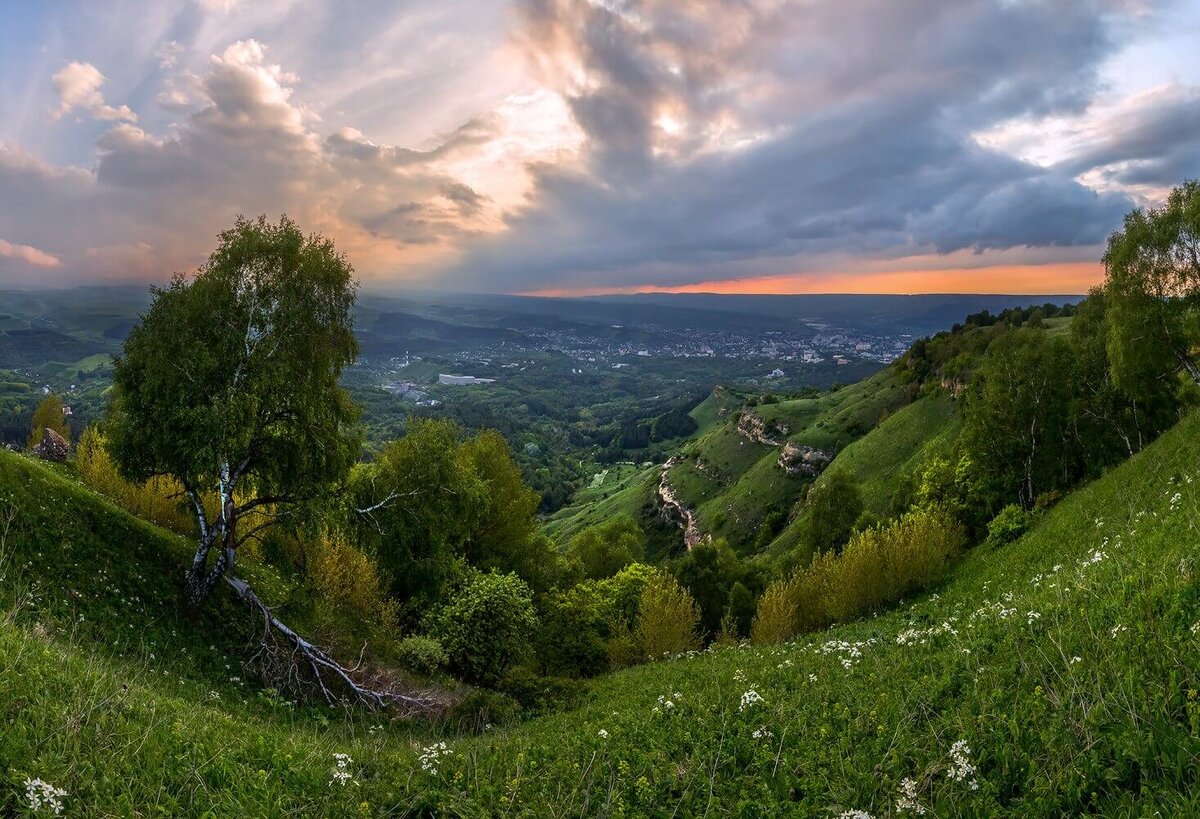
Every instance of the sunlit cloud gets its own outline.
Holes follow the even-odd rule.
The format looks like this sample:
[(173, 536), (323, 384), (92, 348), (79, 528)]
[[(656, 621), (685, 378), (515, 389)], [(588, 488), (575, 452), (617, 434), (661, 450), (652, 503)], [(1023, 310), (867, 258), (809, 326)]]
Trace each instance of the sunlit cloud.
[[(366, 0), (350, 14), (326, 0), (167, 0), (148, 9), (129, 0), (68, 1), (0, 13), (10, 28), (29, 15), (61, 36), (40, 46), (46, 54), (0, 55), (0, 65), (24, 93), (0, 93), (0, 216), (6, 247), (0, 280), (41, 282), (162, 278), (195, 265), (237, 213), (286, 213), (335, 239), (370, 285), (517, 292), (625, 292), (638, 289), (792, 292), (888, 290), (1055, 291), (1082, 289), (1095, 280), (1103, 241), (1130, 206), (1155, 202), (1183, 178), (1200, 175), (1200, 60), (1176, 29), (1192, 19), (1174, 2), (934, 0), (918, 9), (889, 0), (696, 3), (677, 0), (418, 0), (404, 5)], [(1165, 47), (1161, 71), (1143, 58)]]

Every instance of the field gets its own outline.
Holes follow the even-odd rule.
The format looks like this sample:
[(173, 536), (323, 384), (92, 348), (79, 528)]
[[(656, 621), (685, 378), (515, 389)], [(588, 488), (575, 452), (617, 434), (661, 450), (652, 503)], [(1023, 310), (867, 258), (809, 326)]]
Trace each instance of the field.
[[(65, 790), (68, 815), (403, 815), (430, 811), (445, 815), (837, 815), (850, 809), (892, 816), (905, 798), (940, 816), (1035, 815), (1194, 815), (1200, 806), (1195, 763), (1200, 750), (1200, 605), (1196, 519), (1200, 509), (1200, 416), (1192, 416), (1145, 452), (1064, 500), (1016, 544), (968, 553), (937, 592), (887, 613), (774, 648), (724, 648), (599, 678), (584, 708), (466, 735), (450, 724), (411, 725), (374, 716), (290, 705), (242, 680), (236, 647), (245, 636), (240, 613), (227, 604), (196, 618), (173, 613), (186, 544), (108, 506), (55, 470), (0, 452), (0, 485), (16, 514), (4, 545), (5, 605), (0, 632), (0, 712), (9, 728), (0, 739), (0, 812), (13, 813), (23, 803), (24, 779), (37, 776)], [(349, 754), (347, 783), (336, 784), (338, 753)]]

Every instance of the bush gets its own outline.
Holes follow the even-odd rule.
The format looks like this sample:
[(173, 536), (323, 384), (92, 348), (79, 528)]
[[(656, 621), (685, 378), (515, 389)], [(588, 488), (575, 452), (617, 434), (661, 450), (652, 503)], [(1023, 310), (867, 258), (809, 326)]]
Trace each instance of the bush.
[(994, 546), (1002, 546), (1017, 540), (1028, 530), (1030, 522), (1029, 515), (1023, 508), (1016, 504), (1011, 504), (1006, 506), (989, 522), (988, 527), (987, 544)]
[(641, 594), (639, 617), (636, 633), (637, 644), (643, 656), (649, 659), (658, 659), (665, 655), (681, 653), (698, 648), (700, 644), (699, 632), (700, 610), (688, 592), (682, 588), (673, 576), (659, 572), (647, 584)]
[(395, 646), (395, 657), (399, 665), (413, 672), (426, 675), (433, 673), (447, 664), (449, 658), (441, 643), (435, 638), (425, 636), (415, 635), (404, 638)]
[(798, 616), (796, 588), (799, 578), (798, 574), (791, 577), (779, 579), (769, 585), (759, 599), (755, 615), (751, 625), (750, 636), (752, 642), (757, 645), (767, 645), (780, 643), (790, 639), (796, 635), (798, 628)]
[(914, 509), (895, 522), (855, 534), (840, 555), (829, 552), (816, 555), (808, 566), (786, 580), (777, 581), (768, 588), (760, 601), (752, 633), (753, 641), (760, 644), (781, 642), (802, 631), (811, 631), (863, 614), (899, 600), (911, 592), (927, 588), (940, 578), (952, 559), (965, 544), (964, 529), (946, 511), (938, 507)]
[(510, 671), (500, 685), (500, 689), (518, 703), (527, 714), (535, 714), (572, 708), (581, 704), (587, 691), (587, 683), (581, 680), (550, 676), (540, 676), (525, 668), (519, 667)]
[(474, 689), (453, 704), (445, 716), (455, 725), (459, 731), (479, 734), (492, 726), (509, 724), (516, 721), (522, 709), (520, 703), (509, 695), (484, 689)]
[(495, 684), (527, 651), (538, 621), (529, 587), (514, 574), (481, 573), (476, 571), (470, 574), (462, 585), (432, 617), (430, 633), (439, 639), (449, 655), (451, 668), (466, 681), (482, 684)]

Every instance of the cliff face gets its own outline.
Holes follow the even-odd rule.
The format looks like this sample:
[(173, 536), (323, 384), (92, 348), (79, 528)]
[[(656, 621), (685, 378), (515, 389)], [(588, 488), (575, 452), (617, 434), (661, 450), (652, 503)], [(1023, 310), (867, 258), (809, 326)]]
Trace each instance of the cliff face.
[(752, 409), (743, 409), (739, 416), (737, 428), (738, 434), (752, 441), (771, 446), (780, 446), (782, 438), (788, 434), (788, 427), (773, 420), (767, 421)]
[(695, 512), (687, 506), (679, 499), (669, 481), (669, 470), (679, 461), (678, 456), (673, 456), (662, 467), (657, 493), (660, 506), (660, 514), (664, 521), (677, 525), (683, 530), (684, 544), (689, 551), (704, 539), (699, 528)]
[(776, 464), (789, 476), (804, 476), (815, 477), (821, 473), (833, 458), (832, 454), (809, 446), (789, 442), (783, 448)]

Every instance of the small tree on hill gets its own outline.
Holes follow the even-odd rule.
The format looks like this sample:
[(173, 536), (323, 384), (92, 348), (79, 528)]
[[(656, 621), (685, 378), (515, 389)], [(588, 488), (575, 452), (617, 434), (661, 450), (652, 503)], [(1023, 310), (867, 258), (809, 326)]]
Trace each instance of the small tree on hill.
[(855, 523), (862, 514), (864, 506), (860, 486), (850, 475), (841, 471), (834, 471), (812, 486), (808, 495), (807, 504), (808, 516), (803, 532), (803, 540), (814, 554), (840, 550), (853, 533)]
[(1105, 292), (1109, 300), (1109, 351), (1115, 383), (1136, 399), (1142, 397), (1143, 387), (1150, 387), (1165, 376), (1182, 370), (1195, 383), (1200, 385), (1200, 367), (1192, 349), (1200, 334), (1197, 309), (1200, 304), (1200, 182), (1193, 180), (1175, 188), (1161, 207), (1147, 210), (1135, 209), (1126, 215), (1122, 229), (1110, 236), (1103, 260), (1106, 268)]
[(654, 660), (662, 658), (666, 654), (677, 654), (698, 648), (700, 644), (700, 609), (690, 595), (670, 574), (658, 572), (646, 585), (641, 594), (636, 639), (638, 646), (646, 658)]
[(65, 416), (65, 410), (61, 398), (54, 393), (44, 398), (39, 404), (34, 413), (31, 426), (31, 432), (27, 447), (31, 449), (41, 441), (44, 429), (49, 429), (62, 436), (65, 440), (70, 441), (70, 428)]
[[(167, 288), (155, 289), (151, 306), (128, 337), (114, 367), (114, 397), (109, 410), (110, 448), (123, 478), (139, 483), (158, 475), (172, 476), (182, 487), (197, 519), (198, 544), (185, 580), (185, 600), (194, 607), (203, 603), (223, 579), (299, 652), (325, 694), (324, 673), (337, 676), (360, 698), (382, 705), (384, 697), (358, 687), (334, 661), (278, 620), (233, 569), (238, 548), (282, 517), (297, 514), (302, 504), (319, 500), (344, 479), (361, 452), (356, 407), (337, 382), (343, 367), (353, 362), (357, 352), (351, 314), (356, 292), (351, 266), (327, 238), (306, 235), (286, 216), (277, 223), (239, 218), (233, 228), (221, 233), (218, 248), (190, 278), (178, 274)], [(216, 517), (206, 514), (204, 499), (216, 495)]]

